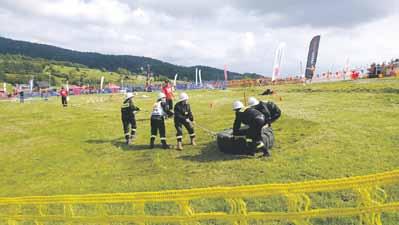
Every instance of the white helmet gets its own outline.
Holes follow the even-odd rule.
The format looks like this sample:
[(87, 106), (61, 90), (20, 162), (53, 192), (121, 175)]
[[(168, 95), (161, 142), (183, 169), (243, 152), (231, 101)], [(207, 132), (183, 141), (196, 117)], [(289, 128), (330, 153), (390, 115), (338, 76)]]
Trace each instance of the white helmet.
[(161, 99), (166, 98), (166, 95), (162, 92), (161, 91), (158, 95), (158, 99)]
[(255, 106), (259, 104), (259, 101), (254, 97), (249, 97), (248, 101), (248, 105), (251, 107)]
[(133, 93), (129, 92), (127, 93), (125, 98), (128, 99), (133, 97), (135, 95)]
[(234, 101), (233, 106), (233, 110), (237, 110), (243, 108), (244, 106), (244, 104), (240, 101)]
[(179, 97), (179, 101), (185, 101), (189, 99), (188, 95), (184, 92), (182, 93), (181, 93)]

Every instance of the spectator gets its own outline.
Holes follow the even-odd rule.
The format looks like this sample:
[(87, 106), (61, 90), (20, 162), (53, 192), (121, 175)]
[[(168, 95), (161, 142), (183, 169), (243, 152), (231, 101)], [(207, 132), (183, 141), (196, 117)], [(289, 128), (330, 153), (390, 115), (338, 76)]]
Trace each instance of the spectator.
[(68, 98), (67, 100), (68, 96), (68, 92), (63, 86), (60, 91), (60, 94), (62, 102), (63, 107), (67, 107), (67, 102)]
[(166, 102), (170, 111), (171, 110), (173, 109), (173, 96), (174, 98), (173, 92), (172, 85), (171, 85), (169, 80), (165, 80), (164, 82), (164, 86), (162, 88), (162, 92), (165, 94), (166, 98)]

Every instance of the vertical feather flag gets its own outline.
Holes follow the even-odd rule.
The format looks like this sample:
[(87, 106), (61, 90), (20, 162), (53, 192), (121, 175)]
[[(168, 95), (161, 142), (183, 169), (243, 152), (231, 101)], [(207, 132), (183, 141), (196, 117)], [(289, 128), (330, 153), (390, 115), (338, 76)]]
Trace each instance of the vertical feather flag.
[(103, 89), (104, 80), (104, 76), (102, 76), (101, 78), (100, 87), (101, 92)]
[(313, 37), (310, 43), (310, 44), (307, 61), (305, 75), (306, 79), (310, 80), (313, 78), (314, 72), (316, 68), (316, 65), (318, 53), (320, 40), (320, 35)]
[(173, 82), (174, 87), (176, 87), (178, 75), (176, 72), (174, 79), (174, 84)]
[(33, 84), (34, 80), (32, 78), (30, 81), (30, 86), (29, 84), (30, 88), (30, 93), (34, 92), (33, 91)]
[(226, 82), (228, 79), (227, 65), (224, 65), (224, 78)]
[(198, 73), (199, 77), (199, 85), (202, 86), (202, 71), (203, 70), (199, 69), (199, 75)]
[(198, 68), (196, 68), (195, 73), (195, 84), (197, 87), (198, 83)]
[(279, 79), (281, 69), (281, 65), (284, 51), (286, 44), (282, 42), (283, 43), (280, 43), (277, 49), (276, 49), (274, 62), (273, 69), (272, 77), (272, 81), (275, 81), (278, 77)]

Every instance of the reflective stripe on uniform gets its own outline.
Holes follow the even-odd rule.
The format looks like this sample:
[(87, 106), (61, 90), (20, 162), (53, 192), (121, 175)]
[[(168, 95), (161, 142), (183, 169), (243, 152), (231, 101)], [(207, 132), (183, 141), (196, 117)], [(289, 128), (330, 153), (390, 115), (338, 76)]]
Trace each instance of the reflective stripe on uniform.
[(258, 149), (264, 147), (264, 145), (262, 142), (260, 143), (255, 147)]
[(166, 140), (166, 138), (165, 137), (161, 137), (160, 140)]
[(151, 138), (156, 138), (156, 135), (151, 135)]
[[(234, 136), (234, 138), (245, 138), (247, 136), (236, 136), (238, 135)], [(253, 139), (248, 139), (251, 140)]]
[(136, 129), (132, 129), (132, 131), (136, 131)]
[(192, 137), (196, 135), (195, 133), (191, 134), (190, 133), (190, 137)]
[(251, 139), (246, 139), (246, 142), (253, 142), (253, 140)]
[(129, 103), (126, 103), (122, 104), (121, 108), (125, 108), (129, 107)]
[(183, 138), (183, 136), (176, 136), (177, 139), (179, 139)]
[(125, 133), (125, 136), (129, 136), (131, 134), (129, 133)]

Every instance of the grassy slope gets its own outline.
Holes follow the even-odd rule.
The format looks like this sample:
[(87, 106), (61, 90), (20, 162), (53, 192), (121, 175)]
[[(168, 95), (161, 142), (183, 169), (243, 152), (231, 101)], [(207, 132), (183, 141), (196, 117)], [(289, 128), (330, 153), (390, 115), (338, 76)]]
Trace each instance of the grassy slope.
[[(52, 64), (52, 69), (56, 72), (68, 75), (70, 75), (70, 79), (74, 79), (79, 80), (81, 75), (83, 76), (85, 80), (97, 81), (98, 84), (103, 75), (105, 79), (105, 84), (112, 83), (116, 84), (120, 84), (120, 74), (113, 72), (105, 72), (97, 69), (83, 68), (79, 68), (79, 71), (76, 70), (76, 67), (65, 66), (61, 65)], [(141, 84), (145, 83), (145, 77), (141, 75), (132, 75), (130, 79), (124, 79), (125, 84)], [(64, 85), (65, 83), (65, 78), (54, 76), (55, 81), (57, 86)], [(7, 73), (7, 76), (17, 77), (24, 76), (28, 76), (30, 80), (32, 76), (31, 74), (13, 74)], [(25, 60), (26, 62), (35, 63), (39, 63), (34, 60)], [(45, 71), (43, 74), (47, 74)], [(44, 62), (39, 62), (42, 63)]]
[[(53, 65), (53, 69), (60, 72), (66, 74), (70, 74), (71, 72), (74, 76), (78, 78), (79, 78), (82, 74), (85, 79), (99, 82), (99, 81), (103, 75), (104, 76), (106, 85), (108, 83), (120, 84), (120, 74), (119, 74), (115, 72), (105, 72), (97, 69), (83, 68), (79, 68), (79, 72), (78, 70), (77, 72), (75, 67), (61, 66), (57, 65)], [(135, 79), (125, 79), (125, 84), (140, 84), (145, 82), (145, 77), (140, 75), (136, 76), (131, 76)], [(61, 84), (63, 79), (59, 78), (58, 80)]]
[[(274, 125), (277, 143), (272, 152), (272, 158), (266, 159), (225, 155), (218, 151), (213, 139), (198, 129), (199, 145), (194, 148), (187, 145), (183, 152), (146, 149), (149, 140), (149, 121), (138, 121), (138, 137), (136, 146), (126, 147), (123, 143), (119, 107), (122, 100), (121, 96), (91, 96), (71, 97), (72, 107), (61, 109), (59, 99), (53, 99), (49, 102), (36, 102), (21, 104), (0, 102), (0, 115), (2, 134), (0, 138), (0, 196), (47, 195), (147, 191), (216, 186), (227, 186), (299, 181), (334, 178), (375, 173), (399, 168), (398, 152), (399, 142), (399, 80), (386, 79), (375, 81), (343, 82), (332, 84), (316, 84), (309, 87), (295, 85), (275, 86), (278, 96), (262, 98), (273, 100), (282, 108), (283, 117)], [(243, 97), (243, 91), (238, 89), (222, 91), (197, 91), (189, 92), (196, 122), (213, 130), (220, 130), (231, 127), (234, 116), (230, 108), (232, 101)], [(150, 98), (137, 97), (136, 101), (138, 106), (145, 110), (149, 110), (154, 100), (153, 94)], [(169, 120), (167, 124), (167, 136), (174, 145), (174, 132), (173, 122)], [(262, 89), (249, 89), (246, 96), (259, 94)], [(314, 201), (319, 203), (336, 197), (318, 197)], [(139, 120), (149, 118), (148, 113), (142, 112), (138, 115)], [(384, 219), (389, 222), (399, 218), (393, 216)]]

